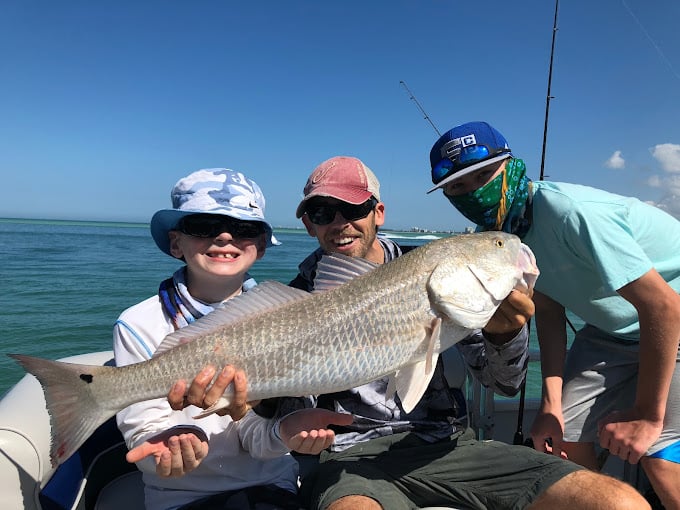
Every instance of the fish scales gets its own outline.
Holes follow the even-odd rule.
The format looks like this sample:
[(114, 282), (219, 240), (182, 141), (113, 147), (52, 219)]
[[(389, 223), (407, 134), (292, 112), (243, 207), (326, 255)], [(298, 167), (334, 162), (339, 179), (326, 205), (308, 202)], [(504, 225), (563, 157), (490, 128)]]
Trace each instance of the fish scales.
[[(52, 461), (56, 464), (65, 461), (98, 425), (128, 405), (148, 399), (164, 397), (177, 379), (190, 380), (209, 363), (219, 367), (229, 364), (244, 370), (248, 379), (248, 399), (255, 400), (272, 397), (330, 393), (358, 386), (379, 378), (413, 368), (486, 323), (502, 299), (528, 275), (534, 279), (538, 272), (530, 252), (516, 237), (502, 233), (482, 233), (456, 236), (431, 242), (328, 291), (309, 294), (274, 283), (263, 284), (203, 318), (169, 336), (186, 341), (144, 362), (122, 367), (102, 367), (68, 364), (20, 355), (12, 355), (42, 383), (52, 424)], [(438, 334), (441, 321), (446, 321), (446, 331), (456, 331), (455, 338), (440, 339)], [(233, 319), (241, 307), (254, 306), (251, 312)], [(318, 277), (338, 278), (330, 271), (326, 275), (320, 267)], [(268, 305), (253, 304), (261, 299)]]

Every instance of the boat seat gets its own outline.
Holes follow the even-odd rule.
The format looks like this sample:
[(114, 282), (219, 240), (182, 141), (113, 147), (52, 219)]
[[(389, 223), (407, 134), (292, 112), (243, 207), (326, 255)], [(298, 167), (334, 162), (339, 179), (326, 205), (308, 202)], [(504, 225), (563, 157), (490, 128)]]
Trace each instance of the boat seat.
[(144, 501), (144, 486), (141, 472), (137, 471), (133, 471), (118, 477), (107, 484), (101, 491), (93, 510), (145, 510)]

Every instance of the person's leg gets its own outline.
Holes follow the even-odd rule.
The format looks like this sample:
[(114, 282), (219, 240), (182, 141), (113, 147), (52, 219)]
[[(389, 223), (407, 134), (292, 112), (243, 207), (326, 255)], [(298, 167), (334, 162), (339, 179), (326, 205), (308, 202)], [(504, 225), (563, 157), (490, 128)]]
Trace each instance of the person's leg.
[[(631, 486), (615, 478), (585, 469), (574, 463), (521, 446), (513, 446), (493, 441), (461, 441), (454, 451), (422, 469), (423, 476), (417, 471), (410, 472), (408, 477), (402, 478), (402, 483), (413, 493), (418, 492), (415, 484), (422, 482), (431, 487), (438, 487), (439, 494), (456, 494), (456, 501), (467, 503), (467, 508), (521, 509), (528, 508), (534, 510), (645, 510), (651, 509), (644, 497)], [(421, 506), (425, 503), (431, 505), (447, 505), (443, 500), (423, 501), (411, 498)], [(452, 470), (451, 465), (457, 466), (460, 470)]]
[(597, 458), (593, 445), (599, 444), (598, 429), (598, 422), (613, 411), (628, 408), (635, 398), (639, 360), (638, 347), (634, 344), (628, 345), (611, 341), (611, 337), (591, 326), (587, 326), (578, 331), (567, 357), (563, 379), (562, 403), (564, 424), (563, 447), (571, 460), (591, 469), (597, 469)]
[[(390, 450), (393, 444), (404, 438), (407, 434), (399, 434), (367, 441), (341, 452), (323, 452), (319, 464), (302, 479), (301, 498), (306, 507), (315, 510), (343, 510), (354, 509), (377, 510), (384, 508), (391, 510), (409, 510), (416, 508), (395, 484), (395, 480), (384, 468), (384, 464), (399, 464), (399, 454), (394, 457)], [(386, 456), (392, 460), (381, 461)]]
[[(647, 475), (655, 492), (667, 510), (680, 510), (680, 365), (676, 364), (668, 395), (664, 420), (664, 427), (659, 438), (649, 450), (648, 455), (641, 459), (641, 464)], [(680, 364), (680, 350), (677, 357)]]
[(326, 510), (383, 510), (383, 507), (375, 500), (366, 496), (354, 495), (343, 497), (335, 501), (328, 506)]
[(532, 510), (610, 510), (647, 510), (651, 508), (648, 502), (631, 486), (614, 478), (587, 470), (580, 470), (570, 474), (553, 484), (538, 497), (527, 509)]
[(650, 481), (655, 492), (664, 506), (666, 510), (680, 510), (680, 464), (670, 461), (662, 459), (649, 457), (644, 457), (641, 461), (642, 466)]
[(600, 466), (598, 464), (597, 456), (595, 450), (594, 444), (586, 442), (564, 442), (562, 445), (564, 453), (565, 452), (569, 460), (594, 471), (599, 471)]

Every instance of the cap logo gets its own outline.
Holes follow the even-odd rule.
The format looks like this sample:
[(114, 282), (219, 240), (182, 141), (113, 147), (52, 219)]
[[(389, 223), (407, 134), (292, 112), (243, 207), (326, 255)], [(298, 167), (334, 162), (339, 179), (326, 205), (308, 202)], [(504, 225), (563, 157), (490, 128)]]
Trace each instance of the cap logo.
[(477, 145), (476, 139), (474, 134), (470, 134), (466, 136), (461, 138), (461, 144), (464, 148), (465, 147), (472, 145)]
[(444, 144), (440, 149), (441, 157), (453, 160), (458, 156), (463, 148), (470, 146), (477, 145), (475, 134), (470, 134), (465, 136), (453, 139)]
[(325, 178), (326, 174), (336, 166), (336, 162), (334, 161), (329, 164), (315, 172), (311, 180), (312, 183), (315, 184), (319, 182)]

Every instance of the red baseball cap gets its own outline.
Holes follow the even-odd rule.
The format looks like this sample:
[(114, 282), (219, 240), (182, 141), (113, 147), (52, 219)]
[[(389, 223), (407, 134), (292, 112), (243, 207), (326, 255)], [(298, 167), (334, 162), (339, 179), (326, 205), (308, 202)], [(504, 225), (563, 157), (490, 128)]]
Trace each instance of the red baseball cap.
[(316, 167), (308, 179), (303, 191), (304, 197), (297, 208), (296, 217), (300, 218), (304, 214), (306, 201), (317, 196), (334, 198), (352, 204), (361, 204), (373, 196), (380, 201), (379, 190), (380, 184), (373, 172), (361, 161), (355, 157), (341, 156), (336, 156), (325, 161)]

